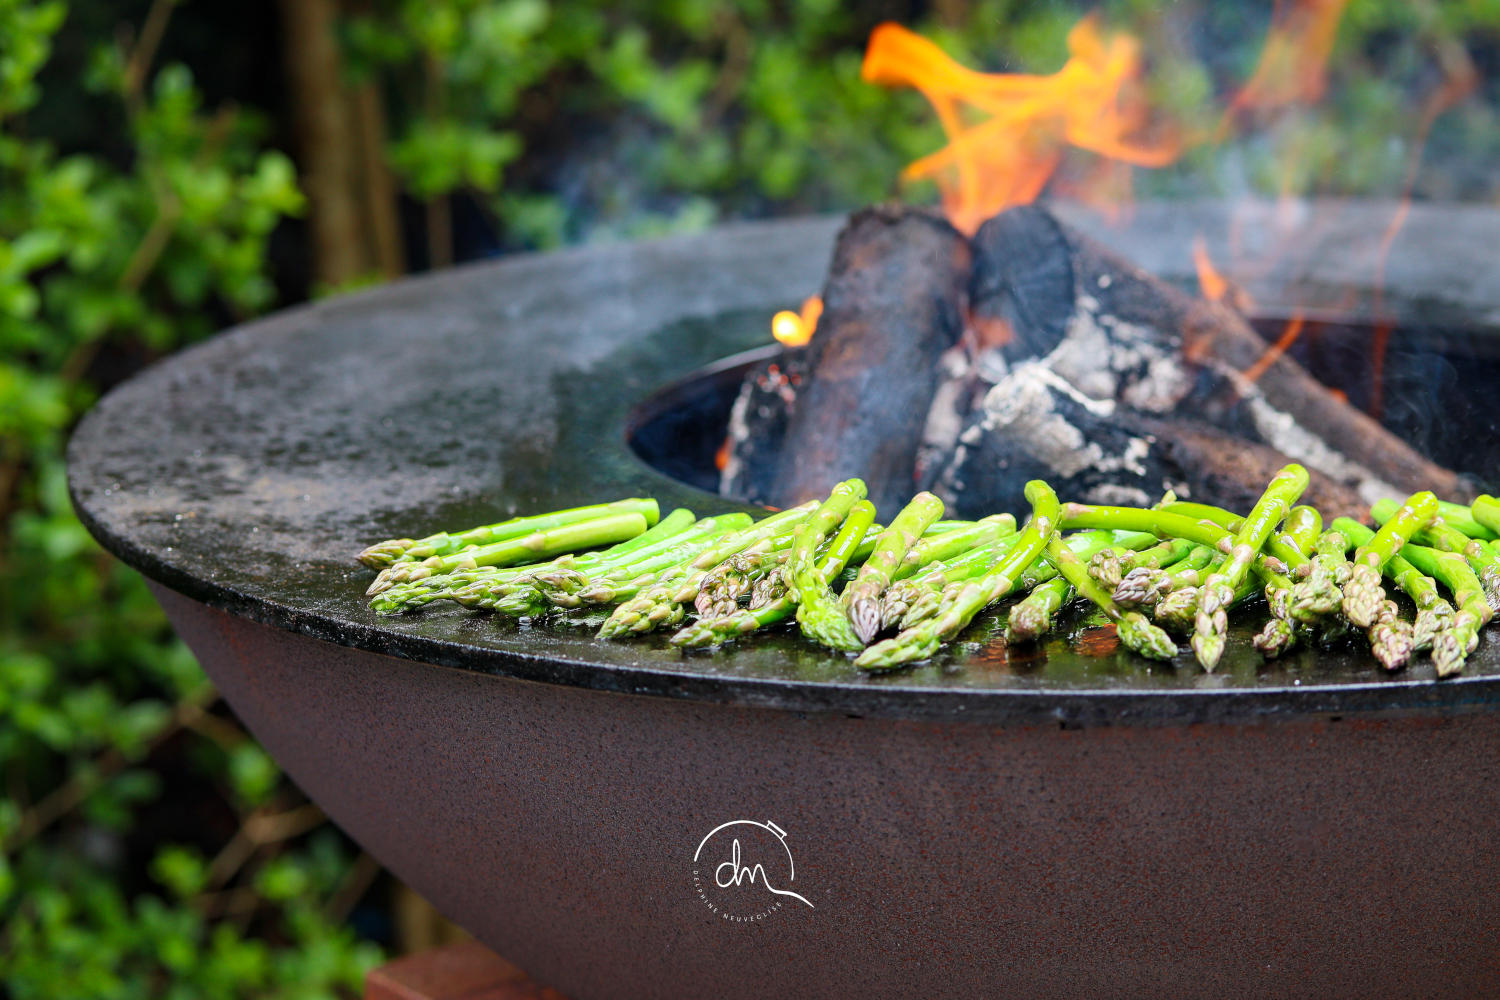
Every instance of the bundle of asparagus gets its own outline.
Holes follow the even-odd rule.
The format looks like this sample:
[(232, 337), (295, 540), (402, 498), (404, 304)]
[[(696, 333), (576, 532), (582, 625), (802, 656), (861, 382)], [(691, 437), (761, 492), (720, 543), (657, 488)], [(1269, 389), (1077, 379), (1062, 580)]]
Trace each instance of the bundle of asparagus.
[[(612, 606), (597, 635), (612, 640), (675, 626), (670, 642), (682, 648), (714, 647), (790, 619), (814, 643), (853, 654), (856, 668), (881, 672), (931, 657), (986, 609), (1011, 596), (1006, 641), (1032, 643), (1050, 631), (1062, 607), (1084, 601), (1112, 623), (1123, 646), (1145, 657), (1171, 661), (1183, 634), (1203, 669), (1213, 671), (1225, 651), (1229, 613), (1262, 596), (1269, 619), (1253, 644), (1266, 657), (1363, 630), (1376, 659), (1396, 671), (1428, 651), (1440, 678), (1459, 673), (1500, 604), (1500, 500), (1482, 495), (1470, 507), (1441, 502), (1429, 491), (1377, 503), (1370, 510), (1378, 530), (1341, 516), (1326, 527), (1320, 511), (1298, 503), (1309, 483), (1308, 471), (1293, 463), (1278, 472), (1246, 515), (1169, 496), (1153, 508), (1063, 503), (1046, 483), (1035, 479), (1024, 488), (1031, 515), (1022, 529), (1010, 513), (972, 521), (944, 521), (942, 500), (920, 492), (883, 528), (859, 478), (839, 483), (826, 498), (755, 520), (741, 512), (701, 518), (682, 508), (661, 517), (656, 500), (636, 498), (518, 518), (457, 532), (381, 542), (359, 553), (359, 561), (380, 572), (368, 590), (377, 614), (398, 614), (440, 601), (527, 618)], [(1392, 582), (1416, 608), (1410, 621), (1384, 588)]]

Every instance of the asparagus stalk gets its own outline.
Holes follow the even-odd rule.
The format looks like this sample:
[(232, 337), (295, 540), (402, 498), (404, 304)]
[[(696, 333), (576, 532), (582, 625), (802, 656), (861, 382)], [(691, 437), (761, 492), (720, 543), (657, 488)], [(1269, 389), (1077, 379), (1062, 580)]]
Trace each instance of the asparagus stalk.
[[(1418, 617), (1413, 629), (1414, 649), (1431, 646), (1439, 677), (1446, 677), (1458, 672), (1477, 641), (1478, 630), (1494, 615), (1484, 597), (1482, 586), (1465, 560), (1456, 554), (1409, 543), (1387, 563), (1386, 571), (1412, 598), (1418, 608)], [(1375, 535), (1368, 527), (1346, 518), (1334, 520), (1334, 527), (1349, 537), (1351, 544), (1367, 544)], [(1434, 580), (1446, 586), (1460, 607), (1458, 611), (1438, 593)], [(1448, 634), (1439, 655), (1439, 639)]]
[(577, 606), (576, 594), (591, 587), (597, 577), (613, 576), (666, 554), (679, 553), (685, 545), (746, 526), (751, 522), (748, 515), (736, 513), (694, 520), (691, 511), (679, 507), (646, 533), (612, 549), (595, 554), (593, 558), (559, 562), (532, 570), (528, 575), (532, 584), (544, 598), (559, 606)]
[(1399, 670), (1408, 663), (1415, 649), (1415, 635), (1413, 625), (1400, 618), (1397, 606), (1392, 600), (1381, 601), (1367, 634), (1373, 654), (1388, 672)]
[(1292, 589), (1289, 609), (1291, 618), (1304, 624), (1313, 624), (1339, 611), (1342, 601), (1342, 590), (1353, 569), (1346, 556), (1348, 544), (1347, 536), (1335, 527), (1323, 533), (1315, 545), (1313, 557), (1303, 571), (1302, 577)]
[[(1138, 550), (1146, 548), (1156, 541), (1155, 536), (1144, 532), (1114, 532), (1102, 529), (1090, 529), (1065, 536), (1064, 542), (1082, 560), (1088, 560), (1101, 551), (1108, 549)], [(909, 629), (945, 612), (962, 593), (963, 587), (958, 583), (951, 583), (935, 592), (925, 595), (910, 606), (900, 623), (902, 629)], [(1009, 591), (997, 595), (997, 599), (1034, 588), (1055, 578), (1058, 570), (1046, 559), (1038, 559), (1024, 569)]]
[(593, 575), (585, 586), (569, 593), (566, 599), (552, 602), (564, 607), (575, 607), (584, 604), (618, 603), (631, 597), (663, 573), (690, 560), (723, 535), (740, 530), (750, 521), (748, 515), (736, 513), (700, 521), (694, 530), (674, 539), (675, 545), (650, 553), (641, 550), (629, 563)]
[(912, 607), (929, 596), (938, 598), (946, 586), (981, 574), (987, 570), (1001, 554), (1013, 546), (1016, 536), (1010, 536), (961, 554), (946, 562), (933, 562), (916, 575), (893, 583), (882, 596), (880, 629), (884, 631), (897, 625)]
[(1224, 563), (1199, 588), (1194, 632), (1191, 643), (1200, 663), (1211, 673), (1221, 658), (1227, 634), (1227, 610), (1256, 557), (1278, 523), (1283, 521), (1296, 501), (1307, 488), (1309, 476), (1303, 467), (1294, 463), (1285, 467), (1274, 476), (1237, 533)]
[(961, 592), (943, 614), (867, 648), (854, 663), (863, 669), (884, 670), (933, 656), (942, 641), (957, 634), (982, 610), (1012, 588), (1024, 569), (1037, 559), (1058, 529), (1060, 506), (1056, 495), (1046, 483), (1035, 479), (1026, 485), (1024, 494), (1033, 507), (1032, 518), (1020, 534), (1015, 545), (982, 576), (964, 584)]
[(1437, 515), (1438, 504), (1434, 493), (1423, 491), (1413, 495), (1388, 517), (1367, 544), (1359, 546), (1354, 555), (1349, 578), (1343, 589), (1342, 609), (1349, 620), (1358, 627), (1367, 629), (1373, 626), (1385, 596), (1381, 581), (1381, 572), (1387, 562), (1402, 548), (1415, 532), (1431, 523)]
[[(1481, 519), (1479, 511), (1482, 507), (1500, 516), (1500, 507), (1492, 497), (1480, 496), (1471, 506), (1443, 501), (1437, 503), (1437, 514), (1446, 524), (1469, 538), (1492, 542), (1500, 537), (1500, 533)], [(1387, 498), (1377, 502), (1376, 507), (1386, 514), (1393, 513), (1400, 504), (1397, 500)]]
[(1202, 583), (1202, 572), (1215, 559), (1215, 550), (1188, 542), (1189, 549), (1181, 559), (1160, 567), (1145, 565), (1135, 566), (1121, 578), (1112, 595), (1115, 602), (1126, 609), (1153, 607), (1173, 591), (1187, 586), (1196, 587)]
[[(784, 570), (785, 577), (789, 572), (788, 587), (797, 604), (796, 619), (804, 636), (827, 647), (847, 651), (859, 650), (864, 646), (849, 620), (844, 605), (831, 590), (819, 567), (810, 558), (794, 570)], [(874, 519), (875, 507), (866, 500), (860, 500), (850, 508), (846, 521), (859, 524), (862, 532), (868, 530)], [(795, 544), (789, 565), (799, 557)]]
[[(1479, 578), (1492, 611), (1500, 610), (1500, 554), (1480, 539), (1472, 539), (1448, 525), (1442, 517), (1438, 517), (1413, 536), (1417, 541), (1446, 551), (1461, 554), (1468, 562)], [(1376, 521), (1383, 524), (1398, 512), (1393, 501), (1381, 500), (1372, 507), (1372, 514)]]
[(1159, 600), (1153, 612), (1153, 619), (1165, 629), (1178, 634), (1191, 634), (1196, 616), (1198, 593), (1201, 584), (1193, 584), (1172, 591)]
[(932, 528), (920, 540), (913, 544), (892, 576), (893, 581), (906, 579), (932, 563), (951, 560), (966, 553), (985, 546), (1001, 538), (1013, 536), (1017, 531), (1015, 517), (1009, 513), (990, 516), (961, 528), (935, 535)]
[(1167, 634), (1139, 612), (1127, 611), (1116, 604), (1107, 590), (1089, 574), (1086, 566), (1055, 534), (1047, 545), (1046, 558), (1078, 594), (1090, 600), (1115, 624), (1122, 644), (1140, 655), (1160, 659), (1171, 659), (1177, 652), (1176, 644)]
[(1476, 498), (1470, 508), (1472, 517), (1478, 524), (1490, 532), (1491, 538), (1500, 538), (1500, 499), (1486, 494)]
[(741, 552), (763, 550), (781, 544), (776, 539), (792, 532), (820, 506), (815, 500), (764, 519), (744, 531), (728, 537), (698, 556), (690, 565), (690, 569), (698, 571), (685, 577), (672, 597), (680, 603), (688, 603), (695, 598), (706, 573), (728, 558)]
[(1139, 551), (1113, 546), (1109, 546), (1095, 554), (1088, 562), (1088, 569), (1092, 577), (1103, 586), (1112, 590), (1120, 586), (1125, 576), (1138, 569), (1161, 570), (1164, 566), (1173, 565), (1182, 560), (1195, 547), (1195, 543), (1182, 539), (1169, 539)]
[(774, 537), (748, 550), (729, 557), (704, 575), (693, 603), (700, 615), (707, 614), (709, 608), (731, 601), (737, 601), (756, 581), (772, 570), (778, 571), (785, 562), (794, 539), (792, 533)]
[(641, 634), (660, 628), (679, 624), (685, 616), (685, 604), (695, 598), (708, 571), (737, 554), (778, 547), (781, 538), (820, 506), (815, 500), (770, 516), (743, 530), (718, 539), (686, 565), (667, 570), (653, 583), (639, 590), (636, 596), (620, 604), (601, 627), (598, 637), (606, 639)]
[[(783, 590), (778, 596), (761, 605), (739, 610), (720, 618), (698, 620), (673, 635), (670, 642), (684, 648), (700, 648), (720, 644), (786, 619), (794, 613), (797, 607), (794, 597), (787, 588), (784, 574), (774, 574), (766, 580), (778, 579)], [(869, 525), (860, 518), (851, 517), (846, 520), (817, 563), (817, 570), (826, 584), (836, 578), (864, 544)]]
[(873, 640), (880, 628), (880, 599), (908, 554), (930, 525), (941, 517), (944, 509), (943, 501), (931, 493), (923, 492), (918, 494), (891, 522), (879, 538), (869, 559), (863, 564), (856, 579), (844, 592), (844, 602), (851, 625), (862, 646)]
[(1432, 656), (1439, 677), (1446, 677), (1460, 672), (1465, 661), (1477, 644), (1479, 631), (1494, 615), (1479, 580), (1466, 560), (1458, 554), (1409, 544), (1401, 552), (1416, 568), (1440, 581), (1452, 593), (1456, 611), (1449, 625), (1436, 634), (1433, 641)]
[(471, 546), (483, 546), (564, 525), (620, 513), (641, 513), (650, 525), (656, 525), (659, 511), (656, 500), (645, 498), (630, 498), (609, 503), (580, 507), (532, 516), (516, 518), (455, 533), (442, 532), (417, 540), (404, 538), (386, 540), (366, 548), (355, 558), (370, 568), (380, 570), (396, 562), (418, 561), (434, 556), (449, 555)]
[(1038, 585), (1023, 599), (1010, 608), (1006, 638), (1008, 643), (1018, 644), (1035, 640), (1051, 630), (1054, 615), (1073, 597), (1073, 588), (1066, 578), (1060, 575)]
[(589, 573), (577, 586), (561, 587), (530, 576), (521, 578), (525, 586), (506, 588), (511, 591), (486, 605), (501, 614), (534, 616), (555, 608), (570, 609), (592, 604), (615, 603), (631, 598), (660, 574), (692, 558), (710, 544), (715, 537), (724, 533), (743, 521), (744, 515), (735, 514), (702, 521), (691, 531), (648, 550), (640, 550), (601, 565), (594, 564)]
[(470, 607), (495, 607), (504, 599), (522, 590), (533, 591), (538, 574), (556, 573), (571, 576), (580, 574), (580, 570), (601, 571), (625, 565), (657, 549), (678, 544), (684, 538), (683, 527), (692, 523), (692, 512), (679, 509), (642, 534), (604, 550), (578, 555), (566, 553), (547, 562), (523, 565), (466, 567), (396, 585), (378, 594), (372, 599), (371, 606), (377, 613), (385, 615), (411, 609), (439, 599), (455, 600)]
[[(1323, 520), (1321, 513), (1311, 506), (1302, 505), (1293, 508), (1289, 513), (1280, 533), (1274, 535), (1283, 551), (1302, 560), (1301, 566), (1308, 566), (1308, 558), (1322, 532)], [(1299, 633), (1290, 613), (1291, 592), (1287, 591), (1283, 599), (1286, 606), (1272, 615), (1260, 632), (1253, 638), (1252, 643), (1264, 657), (1273, 658), (1286, 652), (1297, 644)]]
[(382, 571), (366, 593), (374, 595), (398, 583), (451, 572), (456, 569), (484, 566), (504, 566), (545, 560), (562, 553), (584, 549), (599, 548), (632, 539), (646, 532), (650, 525), (642, 513), (631, 512), (609, 515), (563, 525), (442, 556), (434, 556), (418, 562), (397, 563)]
[[(1233, 546), (1235, 535), (1215, 523), (1166, 510), (1071, 503), (1062, 504), (1062, 529), (1099, 528), (1148, 532), (1163, 538), (1180, 538), (1224, 552)], [(1270, 586), (1290, 587), (1291, 582), (1285, 575), (1287, 566), (1280, 560), (1265, 554), (1256, 554), (1252, 565), (1258, 576)]]
[[(390, 615), (442, 599), (451, 599), (470, 607), (499, 608), (502, 602), (522, 591), (533, 592), (538, 575), (554, 573), (571, 578), (585, 571), (605, 570), (626, 564), (652, 548), (675, 544), (684, 526), (692, 521), (692, 513), (680, 508), (652, 528), (607, 549), (576, 555), (568, 551), (549, 561), (519, 565), (467, 565), (444, 572), (427, 575), (425, 570), (414, 579), (386, 587), (372, 598), (371, 607), (380, 615)], [(422, 568), (418, 563), (397, 564), (395, 569)], [(452, 559), (479, 551), (473, 548), (460, 551)], [(529, 613), (534, 600), (517, 605)], [(582, 527), (596, 522), (577, 522), (573, 527)]]
[[(1201, 503), (1173, 500), (1164, 504), (1161, 509), (1171, 512), (1210, 521), (1231, 532), (1238, 532), (1244, 523), (1243, 517), (1223, 508)], [(1281, 532), (1274, 532), (1266, 541), (1265, 552), (1287, 564), (1288, 569), (1295, 572), (1308, 561), (1307, 550), (1300, 550), (1286, 539), (1288, 528), (1284, 528)], [(1294, 508), (1287, 516), (1289, 526), (1294, 515), (1304, 521), (1315, 517), (1321, 530), (1321, 514), (1314, 508), (1306, 505)]]
[[(749, 605), (750, 609), (758, 609), (786, 597), (790, 593), (786, 583), (784, 569), (787, 559), (781, 559), (783, 570), (769, 574), (756, 582), (752, 588)], [(861, 564), (873, 550), (874, 544), (883, 527), (872, 523), (866, 531), (864, 538), (847, 558), (843, 569), (830, 578), (830, 584), (835, 579), (846, 576), (849, 567)], [(819, 550), (818, 563), (822, 565), (828, 552), (833, 548), (834, 542)], [(726, 612), (734, 610), (725, 608)]]
[(640, 634), (679, 623), (685, 615), (684, 603), (672, 599), (675, 592), (694, 571), (684, 567), (676, 567), (658, 576), (655, 581), (639, 589), (635, 596), (619, 604), (601, 627), (598, 638), (609, 639), (634, 634)]

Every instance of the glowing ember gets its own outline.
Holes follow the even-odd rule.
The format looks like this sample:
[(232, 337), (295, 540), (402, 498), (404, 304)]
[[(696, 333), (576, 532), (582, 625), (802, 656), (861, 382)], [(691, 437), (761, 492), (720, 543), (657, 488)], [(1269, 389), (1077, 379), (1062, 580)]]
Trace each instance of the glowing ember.
[(1181, 152), (1176, 139), (1148, 142), (1137, 137), (1147, 120), (1147, 107), (1132, 90), (1142, 68), (1137, 40), (1125, 35), (1103, 36), (1094, 17), (1081, 20), (1068, 34), (1069, 60), (1051, 76), (979, 73), (955, 63), (935, 44), (893, 23), (882, 24), (872, 33), (862, 69), (863, 80), (887, 86), (912, 86), (933, 104), (950, 142), (944, 149), (911, 163), (902, 174), (907, 179), (931, 178), (938, 184), (946, 214), (956, 227), (971, 235), (984, 220), (1008, 207), (1034, 201), (1058, 167), (1070, 145), (1127, 164), (1158, 167), (1172, 163)]
[(820, 297), (814, 296), (805, 300), (799, 313), (786, 310), (776, 313), (772, 319), (772, 334), (777, 341), (787, 346), (802, 346), (808, 343), (813, 335), (823, 310), (823, 304)]

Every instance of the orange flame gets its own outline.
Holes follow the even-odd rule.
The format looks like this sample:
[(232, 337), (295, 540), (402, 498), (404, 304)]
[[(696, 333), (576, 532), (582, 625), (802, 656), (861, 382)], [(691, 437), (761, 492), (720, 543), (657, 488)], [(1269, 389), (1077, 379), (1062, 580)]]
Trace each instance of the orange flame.
[(798, 347), (807, 344), (813, 336), (823, 310), (823, 300), (816, 295), (805, 300), (799, 312), (784, 310), (775, 314), (772, 319), (772, 333), (775, 339), (786, 346)]
[(1202, 296), (1210, 302), (1221, 302), (1229, 291), (1230, 286), (1228, 281), (1215, 267), (1208, 253), (1205, 241), (1202, 236), (1196, 236), (1193, 242), (1192, 251), (1195, 268)]
[[(905, 179), (931, 178), (938, 184), (946, 214), (956, 227), (971, 235), (984, 220), (1007, 207), (1035, 200), (1056, 170), (1068, 145), (1125, 163), (1156, 168), (1172, 163), (1181, 151), (1175, 138), (1153, 143), (1134, 138), (1147, 122), (1144, 102), (1130, 97), (1131, 84), (1140, 78), (1141, 60), (1137, 40), (1125, 35), (1102, 36), (1094, 16), (1076, 23), (1067, 38), (1070, 57), (1055, 75), (987, 74), (969, 70), (949, 58), (937, 45), (894, 23), (881, 24), (871, 35), (862, 70), (864, 81), (887, 86), (912, 86), (934, 106), (949, 141), (944, 149), (914, 162), (902, 172)], [(976, 114), (986, 117), (972, 125), (968, 120)]]
[(1326, 88), (1326, 69), (1347, 0), (1277, 0), (1273, 9), (1271, 24), (1261, 56), (1251, 77), (1230, 103), (1230, 112), (1252, 109), (1266, 110), (1296, 103), (1313, 103), (1321, 99)]
[(1286, 325), (1277, 341), (1270, 345), (1254, 363), (1242, 373), (1245, 379), (1254, 384), (1301, 336), (1304, 326), (1304, 315), (1298, 311)]

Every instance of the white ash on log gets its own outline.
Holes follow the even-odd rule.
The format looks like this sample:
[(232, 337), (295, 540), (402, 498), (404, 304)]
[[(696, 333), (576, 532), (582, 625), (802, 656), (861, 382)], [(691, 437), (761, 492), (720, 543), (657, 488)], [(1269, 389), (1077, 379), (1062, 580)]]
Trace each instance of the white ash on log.
[[(969, 279), (969, 242), (943, 219), (926, 211), (899, 206), (884, 206), (856, 212), (838, 236), (823, 297), (824, 309), (811, 344), (782, 365), (816, 374), (802, 379), (789, 408), (757, 386), (764, 370), (748, 379), (736, 404), (740, 422), (722, 482), (726, 492), (785, 507), (824, 494), (836, 483), (856, 475), (869, 483), (871, 500), (883, 511), (895, 511), (915, 492), (916, 457), (930, 405), (941, 376), (937, 359), (958, 341), (963, 331), (962, 306)], [(771, 440), (783, 418), (786, 423), (767, 476), (759, 479), (771, 454), (749, 440), (762, 433)]]
[[(970, 306), (974, 327), (1008, 365), (1036, 364), (1074, 391), (1078, 400), (1114, 406), (1113, 419), (1128, 426), (1133, 412), (1158, 421), (1158, 439), (1168, 439), (1174, 426), (1220, 431), (1263, 445), (1324, 475), (1366, 500), (1427, 489), (1462, 499), (1473, 487), (1452, 472), (1427, 460), (1364, 413), (1346, 404), (1284, 354), (1266, 367), (1254, 383), (1242, 375), (1264, 356), (1268, 345), (1236, 312), (1188, 295), (1146, 273), (1057, 221), (1046, 209), (1034, 205), (1010, 209), (985, 223), (974, 237), (975, 257)], [(1016, 390), (1032, 392), (1023, 401), (996, 398), (1008, 390), (1002, 378), (985, 392), (985, 405), (967, 420), (965, 434), (1038, 397), (1027, 383), (1016, 383)], [(1056, 452), (1056, 442), (1042, 433), (1051, 423), (1040, 413), (1028, 421), (1012, 421), (1018, 439), (1006, 445), (1035, 455)], [(952, 415), (933, 413), (935, 444), (940, 444)], [(1055, 465), (1059, 479), (1076, 462)], [(956, 482), (966, 477), (951, 469), (943, 473)]]
[[(980, 516), (996, 509), (1024, 509), (1023, 483), (1041, 477), (1068, 497), (1095, 503), (1150, 506), (1169, 489), (1183, 498), (1202, 498), (1237, 510), (1249, 510), (1266, 482), (1289, 460), (1274, 449), (1198, 424), (1156, 419), (1112, 400), (1087, 397), (1037, 358), (1010, 365), (995, 351), (986, 352), (969, 377), (949, 384), (963, 386), (950, 406), (941, 389), (934, 403), (922, 460), (925, 486), (947, 499), (954, 516)], [(1338, 481), (1313, 470), (1305, 500), (1324, 510), (1356, 514), (1364, 508), (1357, 493)]]

